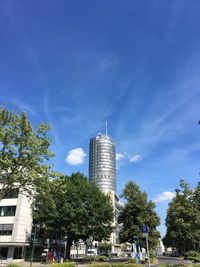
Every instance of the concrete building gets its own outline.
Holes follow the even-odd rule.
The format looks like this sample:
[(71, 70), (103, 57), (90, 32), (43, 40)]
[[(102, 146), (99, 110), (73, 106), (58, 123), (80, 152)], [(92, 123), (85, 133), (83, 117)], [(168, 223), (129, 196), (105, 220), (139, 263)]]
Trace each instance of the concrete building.
[(29, 245), (28, 242), (28, 237), (30, 237), (32, 225), (32, 215), (31, 204), (29, 200), (26, 196), (15, 191), (10, 194), (5, 198), (0, 201), (0, 258), (1, 262), (22, 261), (24, 254), (24, 248)]
[(121, 250), (119, 243), (119, 226), (118, 222), (119, 208), (119, 198), (116, 193), (116, 158), (115, 145), (111, 139), (108, 135), (99, 134), (90, 140), (89, 149), (89, 180), (94, 181), (99, 189), (108, 194), (109, 194), (113, 205), (114, 211), (115, 217), (114, 215), (113, 225), (115, 228), (115, 232), (112, 233), (110, 240), (112, 244), (112, 253), (120, 254)]

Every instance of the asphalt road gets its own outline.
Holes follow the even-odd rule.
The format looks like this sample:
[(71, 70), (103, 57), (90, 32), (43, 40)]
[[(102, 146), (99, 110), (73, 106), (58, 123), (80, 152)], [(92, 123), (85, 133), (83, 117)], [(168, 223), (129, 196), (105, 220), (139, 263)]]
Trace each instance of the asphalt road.
[(182, 259), (178, 257), (163, 256), (159, 256), (157, 257), (158, 263), (158, 265), (162, 264), (173, 265), (179, 265), (177, 264), (188, 265), (193, 263), (191, 261)]

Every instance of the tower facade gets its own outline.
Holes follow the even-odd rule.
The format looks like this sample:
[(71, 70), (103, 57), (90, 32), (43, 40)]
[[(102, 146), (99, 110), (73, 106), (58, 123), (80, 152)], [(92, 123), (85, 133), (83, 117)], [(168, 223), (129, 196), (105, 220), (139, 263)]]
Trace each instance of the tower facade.
[(118, 222), (119, 210), (119, 198), (116, 193), (116, 156), (115, 145), (111, 139), (107, 134), (107, 128), (106, 131), (106, 135), (100, 134), (90, 140), (89, 149), (89, 180), (94, 181), (99, 189), (109, 195), (113, 206), (114, 212), (113, 225), (115, 229), (110, 237), (110, 241), (112, 244), (112, 253), (119, 255), (121, 250), (121, 246), (119, 244), (119, 226)]
[(98, 135), (90, 140), (89, 151), (89, 180), (95, 181), (96, 184), (99, 189), (105, 192), (112, 192), (116, 193), (116, 158), (115, 145), (111, 139), (106, 135), (100, 134), (98, 134)]

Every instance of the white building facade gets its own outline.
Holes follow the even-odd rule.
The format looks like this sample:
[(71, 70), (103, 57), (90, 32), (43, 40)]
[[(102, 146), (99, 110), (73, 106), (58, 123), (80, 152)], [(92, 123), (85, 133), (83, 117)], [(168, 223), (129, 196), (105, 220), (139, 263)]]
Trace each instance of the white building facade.
[(31, 202), (26, 196), (22, 194), (18, 194), (17, 192), (12, 192), (10, 195), (0, 201), (0, 260), (5, 262), (20, 261), (24, 258), (24, 251), (25, 247), (29, 245), (28, 240), (30, 238), (32, 226), (32, 213)]

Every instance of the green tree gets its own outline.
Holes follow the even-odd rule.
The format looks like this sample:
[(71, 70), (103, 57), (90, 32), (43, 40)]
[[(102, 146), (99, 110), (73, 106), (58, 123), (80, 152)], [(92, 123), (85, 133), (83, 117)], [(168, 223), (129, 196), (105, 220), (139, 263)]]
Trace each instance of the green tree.
[(48, 159), (54, 155), (48, 150), (52, 140), (46, 135), (50, 127), (43, 123), (34, 131), (27, 117), (27, 115), (24, 111), (20, 116), (12, 112), (8, 111), (3, 106), (0, 110), (0, 184), (1, 188), (0, 193), (0, 200), (10, 194), (12, 190), (20, 190), (30, 196), (38, 188), (43, 186), (48, 178), (50, 168), (47, 164)]
[(81, 240), (85, 241), (89, 236), (93, 236), (94, 240), (99, 241), (108, 238), (113, 230), (112, 224), (113, 218), (113, 208), (109, 196), (106, 195), (99, 190), (94, 183), (88, 182), (87, 178), (79, 173), (75, 173), (70, 176), (61, 177), (60, 179), (50, 181), (48, 186), (46, 192), (39, 194), (37, 202), (37, 210), (35, 213), (35, 219), (40, 223), (45, 225), (45, 232), (46, 236), (53, 238), (61, 239), (65, 236), (67, 236), (67, 256), (69, 259), (70, 251), (70, 247), (73, 241)]
[(104, 241), (102, 242), (98, 245), (98, 246), (102, 252), (107, 253), (107, 254), (111, 251), (112, 245), (112, 244), (113, 243)]
[(120, 232), (120, 238), (121, 242), (128, 242), (133, 243), (133, 236), (137, 236), (140, 243), (145, 246), (144, 238), (143, 238), (141, 230), (142, 225), (148, 225), (149, 229), (149, 242), (151, 249), (157, 245), (160, 235), (156, 228), (159, 224), (160, 220), (154, 209), (156, 205), (152, 201), (148, 201), (146, 192), (141, 192), (139, 188), (133, 181), (129, 181), (126, 185), (124, 190), (122, 196), (126, 202), (122, 208), (120, 213), (119, 220), (120, 223), (123, 223), (122, 228)]
[(183, 180), (181, 180), (180, 185), (181, 189), (176, 189), (176, 195), (170, 203), (167, 212), (166, 221), (166, 225), (167, 229), (165, 237), (163, 239), (164, 245), (168, 247), (174, 247), (178, 248), (181, 254), (187, 251), (192, 250), (199, 250), (200, 248), (199, 238), (200, 234), (200, 184), (198, 184), (196, 188), (190, 189), (189, 185)]

